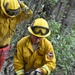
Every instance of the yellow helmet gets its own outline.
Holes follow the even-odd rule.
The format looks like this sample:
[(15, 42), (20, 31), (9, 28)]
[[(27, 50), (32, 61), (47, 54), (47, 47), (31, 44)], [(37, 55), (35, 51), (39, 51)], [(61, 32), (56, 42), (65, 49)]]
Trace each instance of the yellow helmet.
[(10, 17), (14, 17), (19, 14), (21, 9), (20, 6), (19, 1), (17, 0), (1, 0), (1, 8), (4, 13), (8, 16)]
[(50, 32), (48, 24), (46, 20), (42, 18), (37, 18), (39, 19), (35, 19), (31, 25), (31, 26), (28, 27), (28, 31), (35, 36), (40, 37), (46, 37), (50, 35)]

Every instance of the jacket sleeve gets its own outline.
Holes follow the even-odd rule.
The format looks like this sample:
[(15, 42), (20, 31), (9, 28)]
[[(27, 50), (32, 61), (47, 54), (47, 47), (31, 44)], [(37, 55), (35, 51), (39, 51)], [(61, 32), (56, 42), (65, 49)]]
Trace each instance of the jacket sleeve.
[(23, 57), (22, 50), (19, 44), (17, 44), (17, 49), (14, 56), (14, 69), (17, 75), (24, 75), (24, 67), (25, 63), (23, 61)]
[(50, 75), (51, 71), (53, 71), (56, 67), (56, 59), (53, 47), (51, 43), (50, 42), (46, 42), (45, 48), (46, 46), (45, 50), (46, 48), (45, 56), (45, 60), (44, 64), (41, 68), (44, 74)]
[(22, 21), (26, 21), (30, 19), (33, 15), (33, 12), (24, 2), (20, 1), (20, 5), (22, 10), (21, 11), (19, 15), (17, 17), (17, 23), (21, 22)]

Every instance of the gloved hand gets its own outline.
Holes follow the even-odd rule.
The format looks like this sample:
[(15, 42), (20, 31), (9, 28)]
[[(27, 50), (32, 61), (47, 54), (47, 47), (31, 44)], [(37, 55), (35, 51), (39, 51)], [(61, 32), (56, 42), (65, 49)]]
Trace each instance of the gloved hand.
[(23, 75), (30, 75), (30, 73), (34, 70), (32, 69), (28, 70), (30, 71), (25, 72), (25, 74)]
[(43, 74), (40, 68), (39, 68), (35, 70), (30, 73), (29, 75), (43, 75)]
[(22, 9), (22, 10), (27, 11), (30, 9), (26, 6), (28, 5), (25, 5), (23, 1), (20, 1), (20, 5)]

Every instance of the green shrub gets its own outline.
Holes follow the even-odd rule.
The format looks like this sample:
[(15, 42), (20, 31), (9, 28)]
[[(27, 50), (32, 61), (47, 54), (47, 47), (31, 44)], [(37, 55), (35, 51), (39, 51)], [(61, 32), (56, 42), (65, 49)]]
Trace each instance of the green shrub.
[(49, 39), (51, 41), (54, 47), (55, 52), (57, 61), (57, 67), (55, 71), (54, 70), (53, 75), (54, 75), (55, 72), (55, 75), (59, 74), (59, 69), (61, 74), (59, 75), (73, 75), (72, 72), (73, 74), (72, 69), (74, 65), (75, 59), (74, 60), (75, 56), (75, 52), (74, 54), (75, 46), (75, 33), (74, 35), (75, 31), (73, 28), (67, 29), (70, 30), (66, 32), (68, 33), (64, 32), (63, 33), (62, 35), (60, 31), (61, 24), (53, 20), (52, 21), (48, 21), (50, 26), (51, 31), (51, 35), (48, 37), (46, 38)]

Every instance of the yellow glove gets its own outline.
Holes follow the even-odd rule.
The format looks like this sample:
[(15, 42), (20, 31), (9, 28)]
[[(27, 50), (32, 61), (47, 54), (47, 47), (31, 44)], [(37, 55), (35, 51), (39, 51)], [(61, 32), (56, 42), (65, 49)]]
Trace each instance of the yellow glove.
[(23, 11), (28, 11), (30, 9), (26, 6), (28, 5), (25, 5), (23, 1), (20, 1), (20, 5)]

